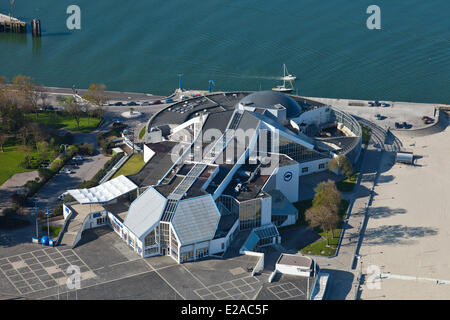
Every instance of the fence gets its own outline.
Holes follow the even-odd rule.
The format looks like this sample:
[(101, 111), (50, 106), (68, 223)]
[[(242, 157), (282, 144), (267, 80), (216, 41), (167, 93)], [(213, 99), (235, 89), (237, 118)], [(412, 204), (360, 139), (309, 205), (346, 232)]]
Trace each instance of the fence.
[(129, 155), (123, 156), (120, 160), (113, 165), (113, 166), (99, 182), (99, 184), (101, 184), (109, 180), (131, 156), (131, 154)]

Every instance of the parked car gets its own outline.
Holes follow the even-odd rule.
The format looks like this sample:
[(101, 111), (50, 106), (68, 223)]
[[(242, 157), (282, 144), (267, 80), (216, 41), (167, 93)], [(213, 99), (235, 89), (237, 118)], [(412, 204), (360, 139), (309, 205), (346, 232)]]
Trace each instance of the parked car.
[(395, 122), (395, 126), (397, 129), (402, 128), (403, 128), (403, 125), (398, 122)]
[(380, 104), (384, 107), (390, 107), (390, 104), (386, 103), (382, 103)]
[(148, 106), (150, 104), (149, 101), (143, 101), (143, 103), (142, 101), (140, 105), (143, 106)]
[(151, 102), (152, 105), (156, 105), (161, 104), (161, 100), (156, 100)]
[(166, 99), (164, 102), (167, 103), (172, 103), (174, 100), (171, 98)]
[(62, 169), (58, 172), (61, 174), (70, 174), (74, 173), (73, 171), (67, 168), (63, 168), (65, 169)]
[(72, 160), (79, 161), (83, 161), (84, 159), (82, 156), (78, 155), (76, 157), (75, 155), (72, 159)]
[(114, 103), (114, 106), (123, 106), (123, 103), (119, 101), (119, 102)]
[(379, 120), (383, 119), (381, 118), (383, 117), (379, 114), (376, 114), (376, 118)]
[(130, 102), (129, 103), (128, 101), (127, 106), (137, 106), (138, 104), (136, 102), (132, 101)]

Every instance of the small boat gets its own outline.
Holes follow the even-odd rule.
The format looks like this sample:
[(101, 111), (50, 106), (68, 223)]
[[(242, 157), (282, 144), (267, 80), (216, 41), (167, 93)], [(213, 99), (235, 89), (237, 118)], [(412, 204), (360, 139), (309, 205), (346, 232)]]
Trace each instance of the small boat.
[(296, 76), (293, 75), (288, 73), (288, 72), (287, 68), (285, 64), (283, 64), (283, 78), (282, 76), (281, 80), (288, 81), (294, 81), (296, 80)]
[(293, 88), (291, 87), (286, 87), (284, 83), (283, 85), (275, 86), (277, 87), (272, 88), (273, 91), (284, 92), (288, 93), (293, 91)]
[[(283, 81), (283, 84), (281, 85), (275, 86), (277, 87), (272, 88), (273, 91), (284, 92), (288, 93), (293, 91), (293, 86), (292, 82), (296, 80), (296, 77), (290, 74), (288, 74), (287, 69), (285, 64), (283, 64), (283, 76), (279, 79)], [(287, 87), (286, 83), (290, 84)]]

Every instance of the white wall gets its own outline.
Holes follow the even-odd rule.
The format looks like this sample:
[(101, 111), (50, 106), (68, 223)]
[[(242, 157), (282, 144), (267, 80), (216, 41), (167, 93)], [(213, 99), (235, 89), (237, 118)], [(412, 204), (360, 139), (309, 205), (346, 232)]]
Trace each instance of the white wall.
[[(298, 202), (299, 189), (298, 191), (299, 185), (299, 164), (297, 163), (291, 165), (279, 167), (276, 171), (276, 189), (280, 190), (284, 195), (290, 202)], [(288, 180), (289, 176), (292, 177)]]
[(332, 107), (328, 106), (327, 107), (319, 108), (302, 113), (299, 117), (292, 119), (292, 120), (298, 124), (302, 123), (319, 125), (323, 123), (329, 122), (330, 116), (331, 108)]
[(145, 144), (144, 145), (144, 162), (147, 163), (156, 153), (150, 148)]
[(295, 275), (300, 276), (309, 277), (311, 273), (311, 269), (304, 267), (293, 266), (281, 264), (276, 263), (276, 270), (281, 273), (284, 274)]
[[(231, 236), (238, 227), (239, 225), (239, 219), (237, 219), (235, 223), (226, 236), (222, 238), (214, 239), (210, 241), (210, 254), (215, 254), (217, 253), (226, 251), (231, 242), (230, 238)], [(222, 244), (224, 244), (224, 248), (222, 250)]]
[[(328, 168), (328, 162), (331, 160), (326, 158), (327, 159), (321, 159), (304, 163), (300, 163), (299, 166), (299, 175), (301, 176), (306, 175), (317, 172), (326, 171)], [(323, 169), (319, 169), (319, 164), (321, 164), (322, 163), (326, 164), (325, 165)], [(306, 167), (308, 167), (308, 171), (303, 173), (301, 169)]]
[(65, 221), (68, 217), (70, 217), (72, 213), (72, 212), (64, 203), (63, 205), (63, 213)]
[(261, 225), (265, 225), (271, 223), (272, 209), (272, 198), (270, 197), (263, 197), (265, 198), (261, 198)]

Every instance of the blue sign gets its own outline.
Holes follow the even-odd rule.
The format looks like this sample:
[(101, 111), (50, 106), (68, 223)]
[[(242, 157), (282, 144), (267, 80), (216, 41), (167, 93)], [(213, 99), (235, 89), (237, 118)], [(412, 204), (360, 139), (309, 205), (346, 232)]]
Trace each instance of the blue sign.
[(94, 213), (93, 216), (93, 218), (96, 218), (101, 216), (103, 214), (100, 212), (96, 213)]
[(284, 180), (287, 182), (291, 180), (293, 176), (293, 173), (289, 171), (287, 171), (284, 175)]

